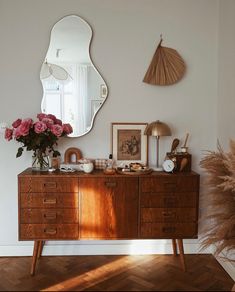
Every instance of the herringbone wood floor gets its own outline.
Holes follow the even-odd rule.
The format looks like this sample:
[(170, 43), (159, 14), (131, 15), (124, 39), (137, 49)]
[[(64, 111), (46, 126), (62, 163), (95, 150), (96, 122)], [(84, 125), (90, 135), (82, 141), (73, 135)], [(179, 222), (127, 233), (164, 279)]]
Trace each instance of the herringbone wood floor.
[(29, 273), (30, 271), (31, 257), (4, 258), (0, 258), (0, 290), (15, 291), (37, 290), (54, 291), (84, 290), (89, 291), (231, 291), (233, 284), (232, 280), (211, 255), (186, 255), (187, 272), (182, 271), (179, 258), (168, 255), (147, 255), (143, 256), (85, 256), (43, 257), (39, 260), (35, 276), (31, 277)]

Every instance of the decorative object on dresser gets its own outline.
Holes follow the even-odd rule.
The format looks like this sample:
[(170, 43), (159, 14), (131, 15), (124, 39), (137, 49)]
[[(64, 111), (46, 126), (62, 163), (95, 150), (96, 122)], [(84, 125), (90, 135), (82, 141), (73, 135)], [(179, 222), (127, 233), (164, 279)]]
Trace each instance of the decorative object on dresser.
[(177, 51), (171, 48), (161, 46), (163, 40), (161, 34), (161, 38), (156, 50), (149, 67), (142, 82), (148, 83), (154, 85), (170, 85), (175, 83), (179, 81), (183, 76), (185, 72), (186, 66), (184, 61)]
[(189, 133), (187, 133), (186, 136), (183, 146), (181, 148), (181, 152), (186, 153), (188, 152), (187, 141), (188, 141)]
[(165, 162), (164, 160), (162, 167), (163, 165), (163, 170), (167, 172), (173, 172), (176, 167), (176, 163), (174, 159), (170, 160), (172, 159), (165, 159)]
[(112, 150), (113, 158), (115, 161), (117, 166), (124, 166), (132, 162), (140, 163), (144, 165), (148, 165), (148, 138), (144, 134), (145, 129), (148, 124), (146, 123), (112, 123)]
[(150, 123), (146, 128), (144, 134), (148, 136), (152, 136), (156, 137), (156, 167), (152, 168), (157, 171), (162, 171), (162, 167), (159, 166), (159, 140), (161, 136), (171, 136), (171, 131), (169, 127), (166, 123), (160, 122), (158, 119), (157, 121)]
[(203, 195), (203, 201), (208, 208), (202, 213), (202, 219), (204, 223), (204, 228), (202, 231), (202, 247), (205, 248), (211, 245), (215, 248), (215, 255), (220, 256), (229, 260), (234, 261), (235, 241), (235, 141), (231, 140), (230, 143), (230, 153), (225, 153), (218, 142), (217, 151), (208, 151), (200, 163), (201, 167), (206, 171), (207, 175), (206, 179), (207, 191)]
[(191, 165), (192, 155), (188, 153), (183, 153), (179, 152), (175, 153), (167, 152), (166, 155), (167, 159), (170, 159), (174, 161), (175, 162), (175, 166), (174, 171), (179, 172), (190, 172), (191, 170)]
[(90, 25), (85, 20), (78, 16), (74, 15), (69, 15), (59, 20), (53, 27), (51, 31), (51, 35), (48, 50), (41, 68), (40, 78), (43, 88), (43, 94), (41, 106), (41, 111), (45, 113), (60, 114), (59, 118), (63, 121), (69, 122), (72, 126), (74, 131), (68, 136), (73, 137), (79, 137), (84, 135), (91, 131), (94, 123), (95, 117), (104, 103), (108, 95), (108, 87), (98, 70), (94, 65), (90, 55), (91, 42), (93, 33)]
[(180, 140), (178, 138), (174, 138), (176, 139), (173, 139), (171, 147), (171, 151), (169, 152), (173, 153), (177, 153), (177, 148), (179, 144)]
[(187, 173), (170, 174), (157, 172), (141, 176), (137, 174), (130, 176), (126, 176), (119, 174), (105, 175), (102, 170), (96, 171), (91, 174), (85, 174), (80, 172), (64, 173), (57, 171), (52, 173), (42, 172), (34, 172), (30, 169), (27, 170), (18, 175), (19, 200), (19, 240), (34, 240), (34, 249), (31, 270), (32, 276), (35, 271), (37, 259), (41, 255), (44, 242), (50, 240), (58, 240), (129, 239), (172, 239), (173, 251), (177, 256), (177, 242), (183, 269), (185, 270), (183, 243), (183, 238), (197, 238), (198, 203), (199, 187), (199, 175), (193, 172)]
[(172, 160), (175, 164), (175, 166), (174, 171), (179, 172), (177, 171), (184, 172), (190, 172), (191, 170), (191, 154), (187, 153), (188, 148), (187, 145), (186, 147), (189, 135), (187, 132), (186, 137), (183, 145), (181, 148), (181, 152), (177, 152), (177, 147), (179, 144), (180, 139), (176, 138), (172, 141), (171, 151), (166, 153), (166, 159), (168, 159)]
[(106, 167), (107, 163), (107, 159), (104, 158), (100, 159), (102, 158), (98, 158), (96, 159), (95, 160), (95, 169), (100, 170), (104, 170)]
[(16, 157), (20, 157), (22, 155), (24, 148), (28, 151), (33, 151), (33, 158), (32, 165), (33, 169), (38, 170), (49, 170), (49, 161), (48, 156), (51, 152), (55, 158), (61, 154), (54, 148), (57, 143), (58, 138), (72, 133), (72, 128), (70, 124), (62, 124), (61, 120), (57, 119), (54, 115), (50, 114), (46, 115), (46, 114), (41, 113), (37, 115), (38, 121), (34, 122), (31, 118), (23, 119), (18, 119), (12, 123), (12, 128), (6, 128), (5, 133), (5, 138), (9, 141), (13, 139), (22, 144), (22, 146), (18, 148), (18, 151)]
[(64, 154), (64, 163), (67, 164), (74, 164), (72, 163), (76, 164), (80, 162), (78, 161), (82, 158), (82, 154), (81, 150), (75, 147), (71, 147), (67, 149), (66, 150)]

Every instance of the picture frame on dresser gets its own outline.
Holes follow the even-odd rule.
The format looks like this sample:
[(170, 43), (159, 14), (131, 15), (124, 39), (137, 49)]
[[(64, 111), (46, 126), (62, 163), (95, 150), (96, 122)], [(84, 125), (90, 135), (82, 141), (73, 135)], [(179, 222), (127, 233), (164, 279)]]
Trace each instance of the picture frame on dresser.
[(149, 123), (142, 122), (144, 123), (132, 123), (116, 122), (111, 123), (112, 141), (111, 139), (113, 159), (116, 161), (117, 166), (123, 166), (130, 163), (140, 163), (144, 165), (148, 165), (148, 136), (144, 134), (145, 129)]

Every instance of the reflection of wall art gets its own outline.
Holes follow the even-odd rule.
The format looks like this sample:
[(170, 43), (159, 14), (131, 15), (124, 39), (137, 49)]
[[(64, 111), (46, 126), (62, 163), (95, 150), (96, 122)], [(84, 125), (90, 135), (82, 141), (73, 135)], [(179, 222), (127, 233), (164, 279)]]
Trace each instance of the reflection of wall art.
[(179, 81), (183, 76), (185, 72), (186, 66), (184, 61), (177, 51), (171, 48), (165, 47), (162, 46), (162, 36), (151, 62), (143, 80), (143, 82), (148, 83), (154, 85), (170, 85), (175, 83)]
[(137, 162), (142, 164), (147, 165), (147, 161), (148, 159), (147, 155), (148, 143), (148, 136), (144, 135), (144, 131), (148, 123), (112, 123), (112, 151), (114, 160), (116, 161), (118, 166), (121, 164), (128, 164), (132, 162)]
[(107, 96), (107, 86), (104, 84), (103, 83), (100, 87), (100, 97), (102, 98), (106, 98)]

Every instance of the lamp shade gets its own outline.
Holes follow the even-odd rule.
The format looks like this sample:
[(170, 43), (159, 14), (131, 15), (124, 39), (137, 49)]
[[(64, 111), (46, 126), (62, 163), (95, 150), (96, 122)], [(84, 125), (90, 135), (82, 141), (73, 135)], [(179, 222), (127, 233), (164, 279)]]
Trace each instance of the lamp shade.
[(154, 136), (158, 137), (163, 136), (171, 136), (171, 131), (168, 125), (158, 120), (149, 124), (146, 128), (144, 134), (150, 136)]

